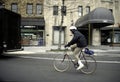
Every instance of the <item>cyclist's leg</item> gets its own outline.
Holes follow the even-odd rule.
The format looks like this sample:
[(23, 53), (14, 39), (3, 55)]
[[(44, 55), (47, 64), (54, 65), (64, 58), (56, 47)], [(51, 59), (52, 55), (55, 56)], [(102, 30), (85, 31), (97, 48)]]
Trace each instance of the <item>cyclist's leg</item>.
[(72, 52), (73, 51), (74, 51), (77, 46), (75, 43), (74, 45), (71, 45), (70, 47)]
[(80, 53), (81, 48), (76, 47), (73, 52), (74, 55), (78, 62), (79, 59), (80, 61), (79, 55), (79, 51)]
[(77, 69), (78, 70), (82, 68), (84, 66), (81, 61), (79, 57), (79, 52), (80, 52), (82, 48), (76, 47), (73, 53), (74, 54), (76, 59), (77, 59), (79, 65)]
[(77, 46), (75, 43), (74, 45), (72, 45), (70, 46), (72, 53), (72, 54), (75, 58), (75, 61), (77, 64), (78, 58), (75, 57), (75, 55), (74, 51)]

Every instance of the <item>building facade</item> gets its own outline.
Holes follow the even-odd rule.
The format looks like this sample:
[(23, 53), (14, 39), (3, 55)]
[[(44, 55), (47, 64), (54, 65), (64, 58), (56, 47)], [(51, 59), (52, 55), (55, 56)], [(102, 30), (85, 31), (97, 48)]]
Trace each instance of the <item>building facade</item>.
[[(64, 44), (72, 39), (72, 35), (69, 30), (70, 25), (74, 25), (78, 18), (79, 18), (87, 14), (91, 11), (98, 7), (104, 7), (110, 10), (113, 14), (115, 20), (115, 24), (101, 29), (102, 28), (93, 28), (92, 30), (91, 39), (89, 39), (88, 31), (86, 30), (79, 30), (86, 36), (89, 45), (100, 46), (101, 45), (109, 45), (109, 43), (120, 43), (120, 32), (118, 26), (119, 28), (120, 20), (120, 15), (119, 17), (120, 11), (120, 1), (118, 0), (4, 0), (4, 3), (2, 2), (5, 6), (5, 8), (9, 9), (20, 14), (21, 14), (22, 18), (21, 22), (21, 26), (22, 44), (25, 45), (47, 46), (58, 45), (59, 43)], [(92, 43), (90, 44), (89, 44), (89, 40)], [(59, 31), (60, 29), (61, 27), (61, 32)], [(61, 22), (63, 22), (62, 24), (61, 26)], [(110, 36), (114, 36), (114, 38), (112, 37)], [(63, 14), (63, 19), (62, 17)], [(64, 3), (64, 7), (63, 5)]]
[[(120, 8), (119, 4), (120, 4), (119, 0), (73, 0), (64, 0), (64, 6), (65, 4), (66, 10), (66, 12), (64, 16), (63, 25), (61, 36), (61, 43), (69, 42), (72, 37), (71, 32), (70, 34), (69, 27), (72, 25), (70, 24), (75, 24), (76, 20), (81, 17), (87, 14), (91, 11), (95, 9), (96, 8), (100, 7), (104, 7), (110, 10), (113, 14), (115, 20), (115, 24), (110, 26), (108, 26), (104, 28), (93, 28), (91, 31), (91, 35), (89, 40), (89, 37), (88, 30), (79, 30), (86, 36), (89, 45), (97, 46), (104, 45), (111, 45), (113, 43), (120, 43), (120, 31), (118, 27), (118, 23), (120, 22), (120, 18), (119, 14), (120, 12)], [(50, 35), (47, 37), (46, 38), (48, 42), (46, 44), (48, 45), (59, 44), (59, 27), (61, 23), (61, 14), (62, 2), (63, 0), (53, 0), (47, 1), (49, 0), (44, 0), (44, 12), (48, 12), (44, 14), (44, 15), (46, 22), (46, 28), (50, 29), (51, 30), (46, 30), (47, 35)], [(90, 41), (90, 45), (89, 43)]]
[(34, 45), (34, 46), (38, 45), (42, 46), (45, 45), (45, 22), (44, 17), (43, 6), (44, 0), (4, 0), (4, 2), (5, 8), (6, 8), (13, 11), (14, 12), (21, 14), (21, 25), (20, 29), (21, 28), (22, 44), (23, 45), (30, 46)]

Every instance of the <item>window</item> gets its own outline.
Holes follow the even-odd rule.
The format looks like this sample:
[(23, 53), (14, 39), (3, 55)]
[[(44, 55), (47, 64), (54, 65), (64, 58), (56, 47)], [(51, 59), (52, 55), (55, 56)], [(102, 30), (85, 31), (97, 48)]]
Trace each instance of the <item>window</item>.
[(115, 9), (118, 10), (119, 10), (120, 5), (118, 4), (120, 4), (119, 1), (116, 0), (114, 4), (115, 4)]
[(120, 33), (118, 32), (117, 34), (117, 31), (114, 35), (114, 43), (120, 43)]
[(66, 6), (62, 6), (61, 8), (62, 10), (61, 11), (62, 15), (66, 16)]
[(79, 16), (83, 16), (83, 7), (82, 6), (78, 6), (78, 14)]
[(14, 12), (18, 12), (18, 4), (16, 3), (12, 3), (11, 6), (11, 10)]
[(28, 3), (27, 6), (27, 14), (30, 14), (28, 15), (33, 14), (33, 4)]
[(112, 2), (114, 0), (101, 0), (101, 2)]
[(88, 14), (90, 11), (90, 6), (86, 6), (86, 13)]
[(42, 14), (43, 6), (42, 4), (37, 4), (36, 7), (36, 11), (37, 15), (38, 15)]
[(113, 9), (109, 9), (112, 13), (113, 13)]
[(58, 6), (53, 6), (53, 15), (58, 15)]
[[(59, 33), (60, 27), (58, 26), (54, 26), (53, 29), (53, 44), (59, 44)], [(61, 44), (64, 44), (65, 40), (65, 28), (62, 28), (61, 35)]]

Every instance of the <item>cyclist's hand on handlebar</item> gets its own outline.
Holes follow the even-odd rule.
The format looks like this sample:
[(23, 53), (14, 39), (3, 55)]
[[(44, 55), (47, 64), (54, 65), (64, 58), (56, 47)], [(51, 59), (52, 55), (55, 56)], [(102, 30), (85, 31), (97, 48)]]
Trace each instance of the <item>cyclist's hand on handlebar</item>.
[(65, 45), (64, 48), (65, 46), (65, 48), (69, 46)]

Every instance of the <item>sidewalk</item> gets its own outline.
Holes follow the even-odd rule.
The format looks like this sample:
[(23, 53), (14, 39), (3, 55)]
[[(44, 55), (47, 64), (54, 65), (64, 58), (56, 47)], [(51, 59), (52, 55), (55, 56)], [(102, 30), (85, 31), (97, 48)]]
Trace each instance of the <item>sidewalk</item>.
[[(56, 50), (58, 49), (58, 46), (48, 46), (50, 47), (42, 46), (43, 47), (39, 46), (32, 46), (28, 47), (22, 47), (25, 49), (22, 51), (8, 52), (6, 53), (13, 54), (22, 54), (26, 55), (35, 54), (39, 55), (42, 54), (59, 54), (62, 52), (60, 51), (56, 51), (58, 52), (52, 51), (51, 50), (51, 49)], [(91, 46), (89, 47), (87, 47), (95, 52), (95, 55), (99, 56), (108, 55), (110, 54), (111, 57), (111, 55), (120, 57), (120, 47), (115, 47), (103, 46), (99, 46), (95, 47)], [(61, 48), (62, 49), (64, 49), (63, 45)]]
[[(89, 46), (91, 47), (87, 47), (95, 52), (113, 52), (120, 51), (120, 47), (113, 47), (105, 46), (101, 46), (93, 47), (95, 46)], [(54, 49), (52, 50), (57, 50), (58, 48), (58, 46), (53, 46), (45, 47), (41, 47), (37, 46), (39, 47), (24, 47), (24, 51), (28, 51), (37, 52), (53, 52), (50, 50)], [(62, 49), (64, 49), (63, 45), (61, 48)]]

